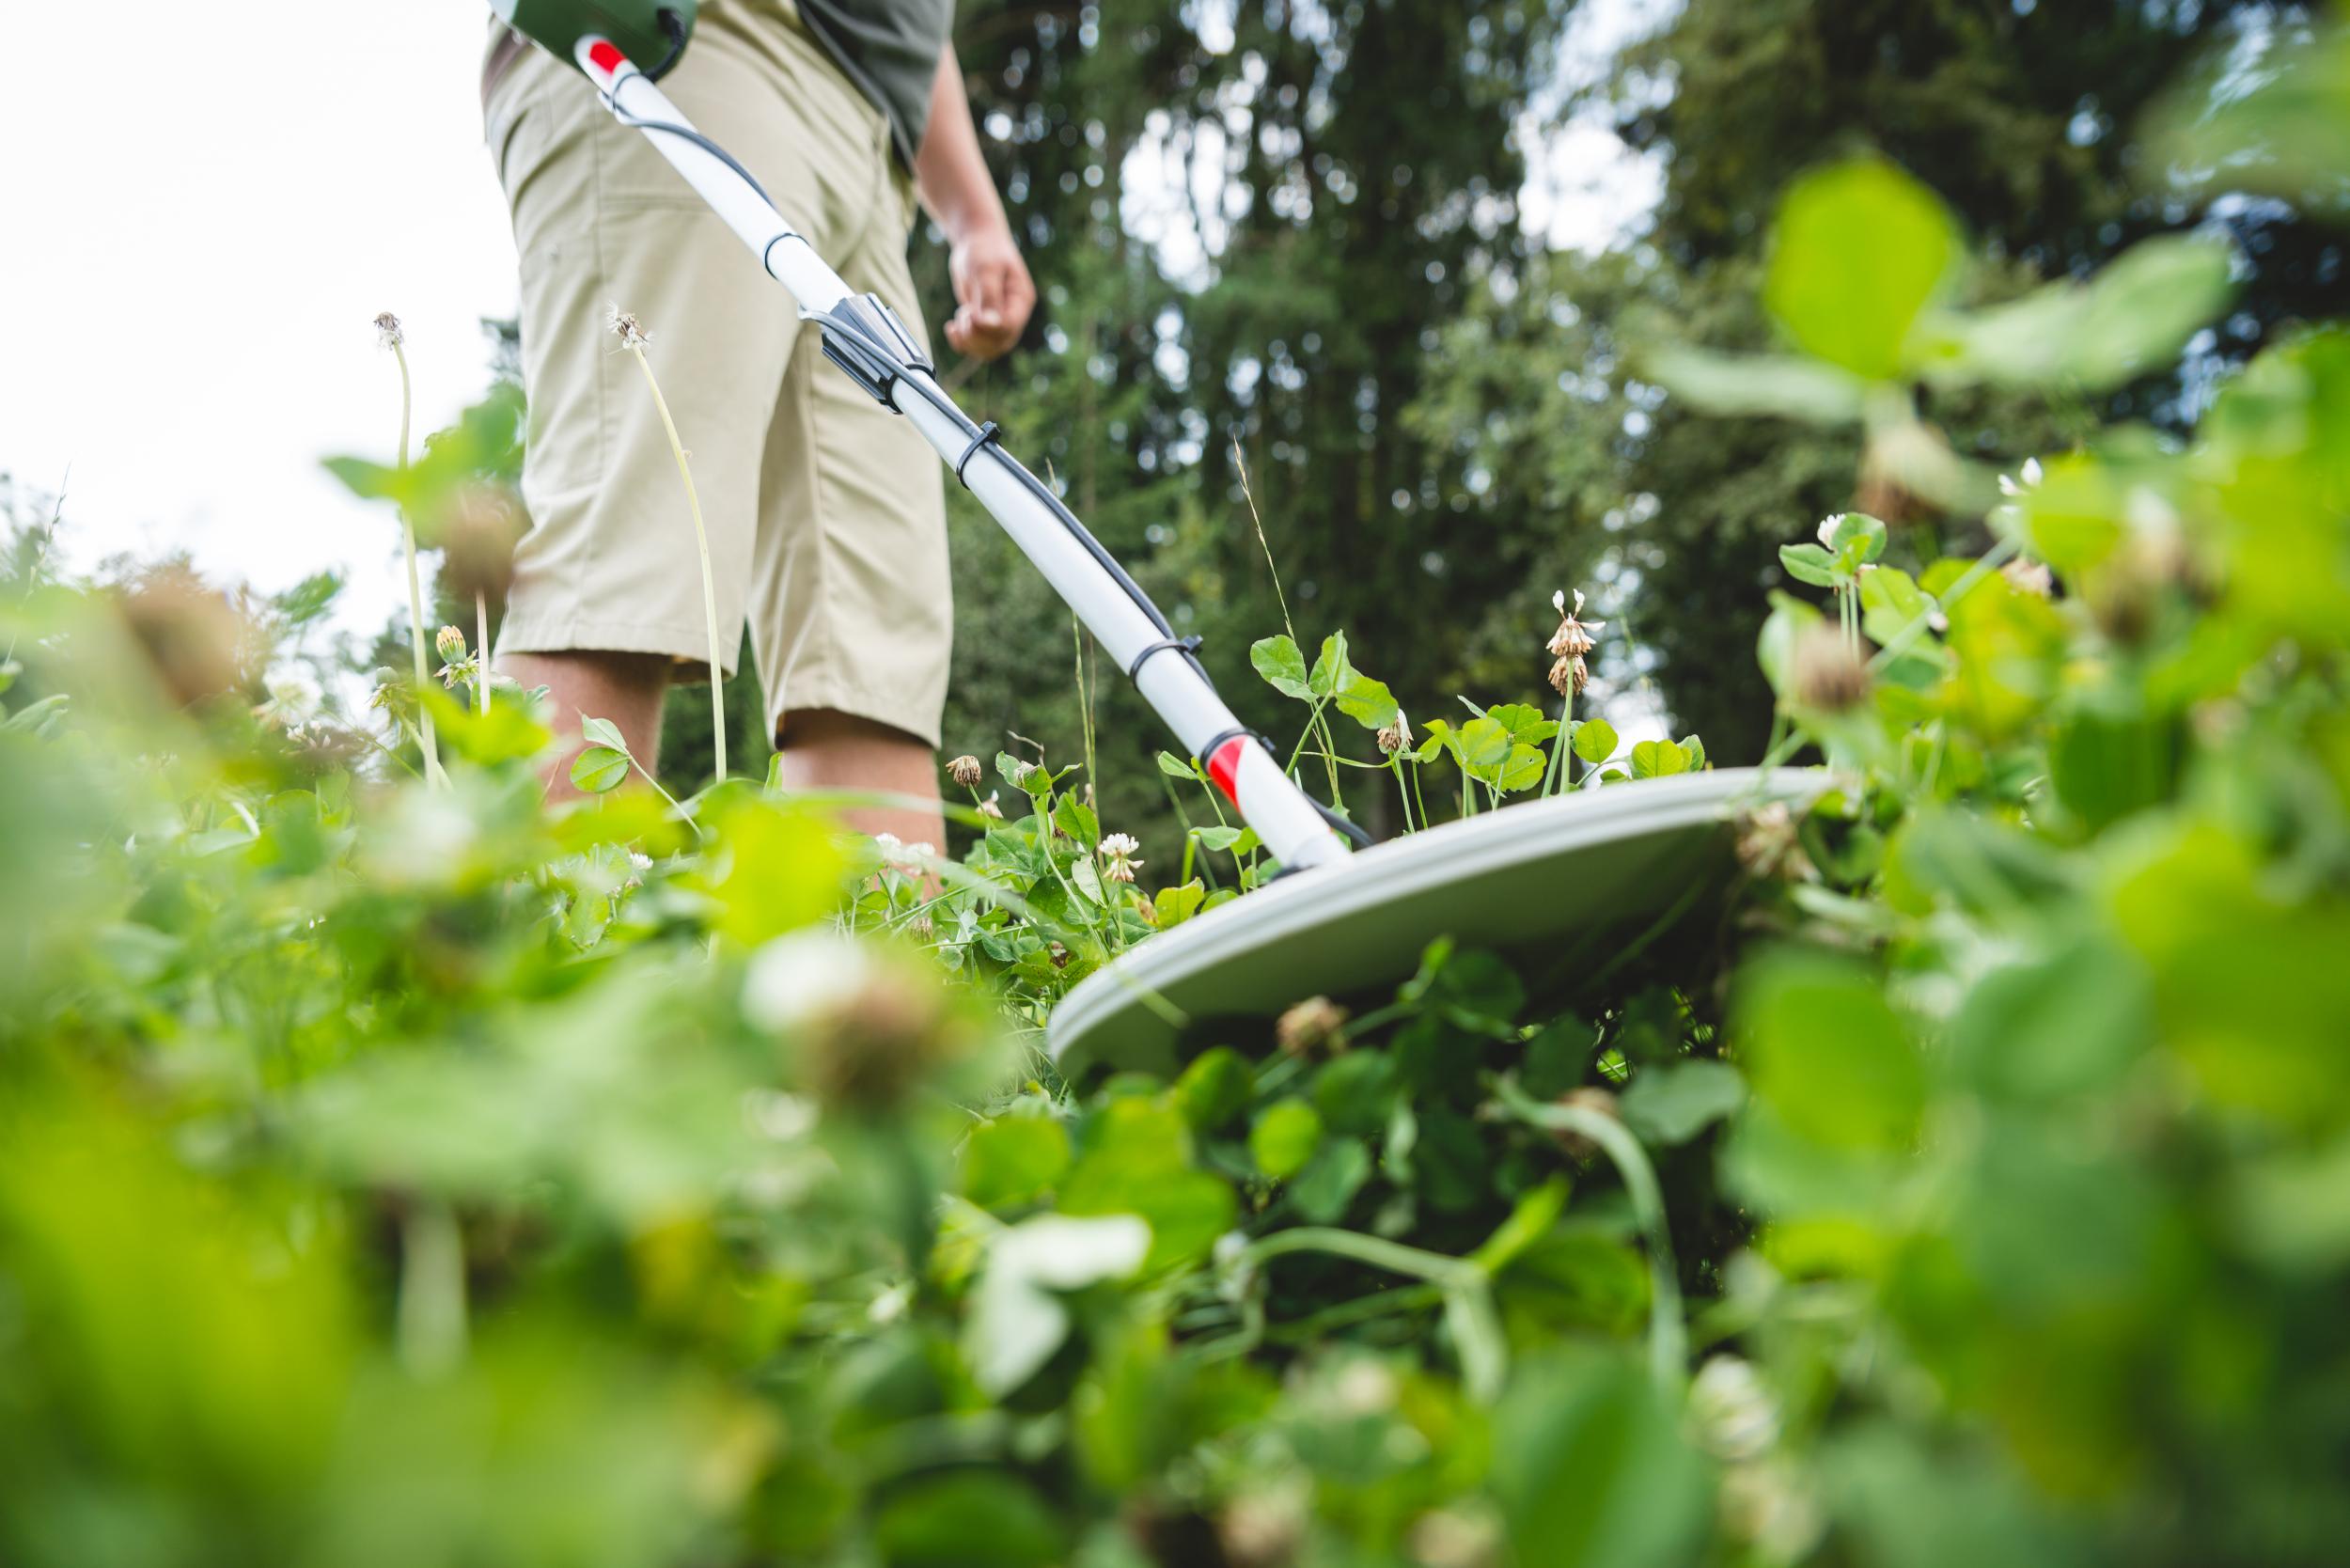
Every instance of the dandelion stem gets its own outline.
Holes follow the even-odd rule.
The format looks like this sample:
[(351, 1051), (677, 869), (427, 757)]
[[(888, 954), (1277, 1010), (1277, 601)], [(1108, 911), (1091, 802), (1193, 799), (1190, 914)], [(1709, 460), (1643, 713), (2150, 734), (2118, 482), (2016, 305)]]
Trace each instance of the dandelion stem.
[[(419, 736), (428, 783), (445, 788), (447, 781), (438, 759), (434, 727), (426, 699), (428, 674), (418, 553), (414, 524), (404, 506), (401, 510), (405, 564), (411, 618), (413, 673), (418, 709)], [(402, 344), (395, 337), (389, 342), (401, 376), (401, 411), (397, 466), (403, 472), (409, 468), (413, 398), (412, 381)]]
[(640, 341), (628, 343), (647, 382), (668, 439), (682, 481), (697, 539), (704, 590), (706, 631), (708, 636), (713, 745), (714, 779), (722, 783), (728, 776), (726, 729), (721, 659), (713, 572), (705, 525), (688, 459), (668, 407)]
[(475, 651), (477, 682), (476, 697), (476, 713), (487, 715), (491, 706), (488, 635), (488, 621), (486, 593), (478, 590), (476, 597), (477, 619), (477, 640)]

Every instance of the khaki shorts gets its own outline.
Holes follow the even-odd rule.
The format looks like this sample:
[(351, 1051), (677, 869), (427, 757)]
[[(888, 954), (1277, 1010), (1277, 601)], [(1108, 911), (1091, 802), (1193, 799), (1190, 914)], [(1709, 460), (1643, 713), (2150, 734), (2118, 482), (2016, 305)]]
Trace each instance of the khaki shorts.
[[(530, 416), (523, 492), (535, 525), (523, 542), (498, 652), (611, 651), (671, 655), (688, 679), (708, 661), (702, 585), (689, 510), (666, 437), (639, 368), (605, 327), (611, 306), (635, 314), (651, 338), (648, 353), (687, 448), (711, 541), (723, 659), (730, 675), (746, 619), (775, 734), (787, 712), (825, 709), (861, 715), (937, 745), (949, 663), (951, 604), (940, 463), (908, 421), (880, 407), (822, 356), (818, 333), (801, 328), (793, 300), (636, 131), (617, 124), (578, 72), (532, 49), (499, 78), (486, 104), (488, 141), (509, 200), (522, 265), (521, 339)], [(663, 86), (698, 128), (738, 157), (854, 290), (878, 293), (918, 336), (924, 331), (904, 253), (915, 212), (912, 183), (894, 160), (885, 118), (849, 83), (781, 0), (709, 0), (688, 55)]]

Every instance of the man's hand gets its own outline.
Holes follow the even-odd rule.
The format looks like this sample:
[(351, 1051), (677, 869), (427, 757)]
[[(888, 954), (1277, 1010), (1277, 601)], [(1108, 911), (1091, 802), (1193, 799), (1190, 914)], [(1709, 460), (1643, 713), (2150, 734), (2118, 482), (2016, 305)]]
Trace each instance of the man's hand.
[(958, 352), (980, 360), (994, 360), (1018, 344), (1036, 304), (1035, 286), (1007, 226), (1000, 220), (981, 226), (952, 243), (949, 259), (950, 281), (960, 309), (946, 326), (947, 340)]

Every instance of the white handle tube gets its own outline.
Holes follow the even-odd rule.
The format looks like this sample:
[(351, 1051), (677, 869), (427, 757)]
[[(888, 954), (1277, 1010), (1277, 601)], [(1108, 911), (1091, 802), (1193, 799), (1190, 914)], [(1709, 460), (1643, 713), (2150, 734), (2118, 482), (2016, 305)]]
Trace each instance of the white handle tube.
[[(966, 484), (1120, 668), (1128, 668), (1165, 635), (1149, 613), (1048, 504), (1038, 496), (997, 447), (973, 451), (974, 429), (927, 370), (903, 369), (889, 391), (891, 405), (909, 418), (949, 466), (960, 464)], [(623, 123), (644, 129), (655, 147), (798, 301), (804, 315), (827, 314), (852, 296), (847, 285), (737, 168), (702, 140), (666, 95), (606, 39), (583, 38), (576, 60)], [(1265, 747), (1248, 733), (1189, 659), (1170, 651), (1145, 659), (1134, 678), (1140, 692), (1284, 867), (1305, 869), (1344, 857), (1348, 848)]]

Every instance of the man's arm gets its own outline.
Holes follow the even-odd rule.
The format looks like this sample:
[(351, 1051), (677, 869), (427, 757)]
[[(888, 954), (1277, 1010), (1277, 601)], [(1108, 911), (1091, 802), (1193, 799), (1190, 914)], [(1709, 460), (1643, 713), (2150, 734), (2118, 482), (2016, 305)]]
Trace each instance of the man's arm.
[(1035, 289), (1011, 234), (1000, 198), (981, 155), (955, 52), (950, 44), (943, 53), (934, 81), (927, 129), (916, 161), (916, 180), (924, 205), (947, 233), (950, 245), (949, 274), (959, 308), (945, 329), (948, 340), (958, 352), (983, 359), (995, 358), (1017, 344), (1035, 305)]

